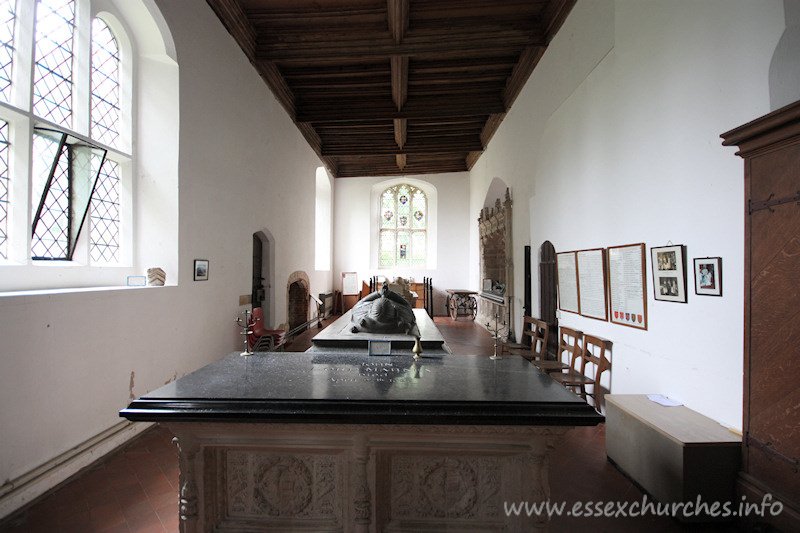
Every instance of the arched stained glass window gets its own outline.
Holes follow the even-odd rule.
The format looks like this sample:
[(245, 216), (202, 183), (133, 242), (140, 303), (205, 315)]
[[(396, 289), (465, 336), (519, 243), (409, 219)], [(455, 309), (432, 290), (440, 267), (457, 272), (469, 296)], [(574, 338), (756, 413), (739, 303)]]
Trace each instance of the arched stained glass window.
[(120, 64), (119, 49), (116, 39), (106, 23), (102, 19), (96, 18), (92, 21), (91, 91), (91, 137), (96, 140), (106, 145), (116, 147), (120, 129)]
[(33, 103), (33, 113), (40, 117), (66, 127), (72, 127), (73, 51), (73, 42), (75, 30), (75, 0), (38, 0), (36, 7), (35, 36), (35, 53)]
[(15, 5), (15, 0), (0, 0), (0, 99), (6, 102), (10, 101), (12, 81), (12, 74), (14, 47)]
[(388, 188), (381, 194), (380, 202), (379, 267), (400, 267), (423, 268), (426, 266), (427, 250), (428, 205), (425, 193), (419, 188), (406, 184), (400, 184)]

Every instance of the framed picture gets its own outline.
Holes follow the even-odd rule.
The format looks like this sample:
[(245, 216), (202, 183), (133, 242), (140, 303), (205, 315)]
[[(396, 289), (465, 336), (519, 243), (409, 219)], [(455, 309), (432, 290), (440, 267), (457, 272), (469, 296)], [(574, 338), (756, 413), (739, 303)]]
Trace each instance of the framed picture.
[(699, 295), (722, 296), (722, 261), (720, 257), (708, 257), (704, 258), (694, 258), (695, 293)]
[(208, 280), (209, 261), (204, 259), (194, 259), (194, 281), (203, 281)]
[(674, 246), (656, 247), (651, 248), (651, 254), (655, 300), (687, 303), (686, 284), (685, 246), (681, 245), (672, 245)]
[(610, 246), (607, 251), (610, 322), (644, 330), (648, 329), (647, 299), (646, 290), (646, 250), (644, 242), (630, 245)]

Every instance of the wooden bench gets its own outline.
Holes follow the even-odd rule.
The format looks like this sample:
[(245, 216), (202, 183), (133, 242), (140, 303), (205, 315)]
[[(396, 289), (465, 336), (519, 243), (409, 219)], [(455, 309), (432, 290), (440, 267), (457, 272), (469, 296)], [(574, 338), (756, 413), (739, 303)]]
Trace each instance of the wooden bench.
[[(626, 395), (615, 394), (606, 396), (606, 449), (608, 458), (623, 472), (660, 503), (697, 502), (698, 495), (707, 504), (731, 502), (732, 509), (738, 510), (738, 501), (735, 495), (735, 481), (741, 458), (741, 436), (722, 426), (715, 421), (683, 406), (666, 407), (653, 402), (645, 395)], [(707, 521), (714, 518), (706, 515), (688, 517), (677, 515), (677, 519), (684, 521)]]

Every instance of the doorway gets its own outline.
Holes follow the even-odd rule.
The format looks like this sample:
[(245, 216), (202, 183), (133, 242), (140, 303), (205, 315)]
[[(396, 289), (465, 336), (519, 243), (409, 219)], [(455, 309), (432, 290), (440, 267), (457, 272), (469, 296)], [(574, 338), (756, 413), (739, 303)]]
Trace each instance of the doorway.
[(272, 325), (273, 307), (272, 289), (274, 284), (272, 278), (273, 261), (272, 252), (275, 242), (263, 231), (259, 231), (252, 234), (252, 268), (251, 291), (251, 302), (253, 309), (262, 308), (263, 319), (264, 325)]

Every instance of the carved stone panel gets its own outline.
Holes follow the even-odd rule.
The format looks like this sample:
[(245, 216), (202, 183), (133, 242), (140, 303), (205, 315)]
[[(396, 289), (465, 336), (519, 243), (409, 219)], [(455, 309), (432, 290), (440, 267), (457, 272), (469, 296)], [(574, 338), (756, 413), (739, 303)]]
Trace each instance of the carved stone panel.
[(270, 523), (283, 527), (294, 522), (305, 524), (315, 524), (327, 530), (341, 528), (344, 521), (342, 514), (346, 467), (343, 463), (345, 459), (344, 454), (274, 452), (262, 450), (229, 448), (209, 450), (209, 453), (218, 456), (216, 474), (206, 488), (207, 492), (224, 493), (224, 504), (214, 508), (208, 508), (206, 512), (218, 514), (209, 521), (216, 524), (225, 523), (234, 530), (247, 524), (259, 524), (268, 528)]

